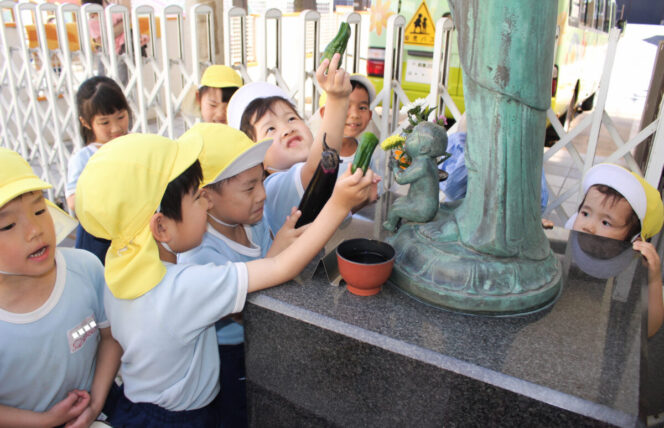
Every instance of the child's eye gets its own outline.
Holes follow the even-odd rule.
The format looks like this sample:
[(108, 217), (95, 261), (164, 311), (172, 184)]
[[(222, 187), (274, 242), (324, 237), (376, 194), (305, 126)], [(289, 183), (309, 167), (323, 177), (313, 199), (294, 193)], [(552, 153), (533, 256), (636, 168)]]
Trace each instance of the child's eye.
[(293, 122), (297, 120), (297, 117), (293, 116), (289, 118), (288, 121), (289, 123)]
[(274, 131), (276, 129), (273, 127), (269, 127), (266, 129), (266, 133), (268, 134)]
[(588, 212), (586, 211), (580, 211), (580, 214), (585, 217), (589, 216), (588, 215)]
[(602, 225), (607, 227), (611, 227), (611, 223), (609, 221), (605, 220), (603, 220), (602, 223)]
[(15, 225), (15, 223), (11, 223), (11, 224), (1, 227), (0, 226), (0, 231), (8, 231), (12, 229)]
[(41, 209), (35, 212), (35, 215), (41, 215), (45, 213), (46, 211), (45, 207), (44, 209)]
[(368, 107), (366, 106), (362, 106), (358, 109), (362, 111), (367, 111), (368, 109)]

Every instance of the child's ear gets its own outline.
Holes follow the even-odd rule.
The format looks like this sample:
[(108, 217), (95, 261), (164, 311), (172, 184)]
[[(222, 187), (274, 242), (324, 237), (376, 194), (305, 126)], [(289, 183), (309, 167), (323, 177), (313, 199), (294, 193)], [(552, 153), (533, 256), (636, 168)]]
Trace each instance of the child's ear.
[(324, 117), (325, 107), (325, 106), (321, 106), (323, 107), (320, 107), (320, 115), (322, 119)]
[(214, 205), (210, 194), (211, 190), (208, 189), (204, 187), (204, 188), (201, 189), (201, 197), (205, 198), (207, 200), (208, 204), (208, 210), (209, 210), (214, 207), (212, 206)]
[(155, 213), (150, 220), (149, 226), (153, 236), (157, 241), (162, 242), (167, 242), (171, 240), (170, 226), (169, 222), (173, 221), (168, 218), (162, 213)]
[(83, 127), (88, 129), (91, 130), (91, 127), (89, 123), (81, 116), (79, 116), (79, 120), (81, 124)]
[(201, 104), (201, 98), (199, 90), (197, 90), (195, 94), (196, 103), (199, 105)]

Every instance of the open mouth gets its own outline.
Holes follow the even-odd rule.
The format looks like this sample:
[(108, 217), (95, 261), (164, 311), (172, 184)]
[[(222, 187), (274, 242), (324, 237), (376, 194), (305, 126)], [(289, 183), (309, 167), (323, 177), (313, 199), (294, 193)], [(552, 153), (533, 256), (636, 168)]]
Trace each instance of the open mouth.
[(287, 149), (288, 148), (291, 148), (296, 147), (301, 140), (301, 138), (299, 137), (296, 137), (289, 139), (286, 144)]
[(40, 259), (44, 257), (47, 253), (48, 249), (48, 245), (42, 247), (38, 250), (32, 253), (27, 257), (30, 259)]

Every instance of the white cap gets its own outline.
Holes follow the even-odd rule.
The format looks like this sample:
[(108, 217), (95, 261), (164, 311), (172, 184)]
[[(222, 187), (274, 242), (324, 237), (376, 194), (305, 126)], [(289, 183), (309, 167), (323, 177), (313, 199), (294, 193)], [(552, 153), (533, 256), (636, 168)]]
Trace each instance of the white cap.
[(267, 82), (252, 82), (241, 87), (234, 93), (229, 102), (227, 110), (228, 125), (239, 130), (242, 117), (248, 105), (253, 101), (260, 98), (266, 98), (276, 96), (281, 97), (290, 102), (292, 102), (291, 98), (284, 90), (277, 86)]

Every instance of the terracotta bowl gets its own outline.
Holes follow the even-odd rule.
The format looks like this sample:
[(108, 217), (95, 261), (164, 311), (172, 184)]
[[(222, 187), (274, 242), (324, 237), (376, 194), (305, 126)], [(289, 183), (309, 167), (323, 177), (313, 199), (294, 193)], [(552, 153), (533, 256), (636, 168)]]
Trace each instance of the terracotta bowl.
[(340, 274), (347, 284), (347, 288), (351, 293), (362, 296), (368, 296), (377, 294), (390, 275), (394, 264), (395, 252), (394, 248), (390, 245), (381, 241), (359, 238), (344, 241), (338, 246), (336, 251), (339, 270)]

